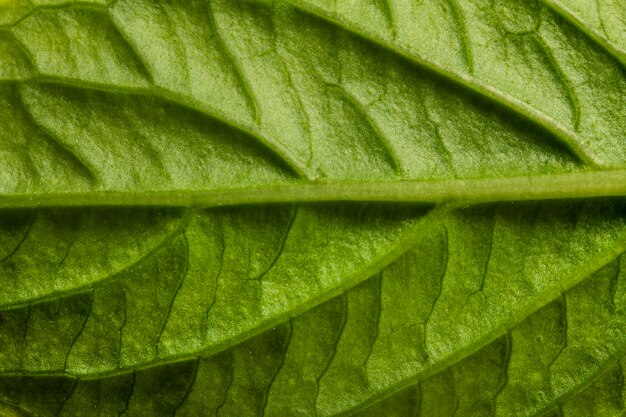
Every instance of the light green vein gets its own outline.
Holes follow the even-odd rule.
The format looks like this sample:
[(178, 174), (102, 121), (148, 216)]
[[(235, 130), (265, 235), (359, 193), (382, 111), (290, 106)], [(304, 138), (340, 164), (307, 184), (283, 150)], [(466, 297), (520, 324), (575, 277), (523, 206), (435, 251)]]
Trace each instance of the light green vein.
[(520, 177), (423, 181), (408, 180), (400, 181), (378, 181), (361, 183), (353, 182), (311, 182), (299, 184), (258, 186), (253, 188), (232, 188), (217, 190), (133, 191), (100, 191), (76, 193), (24, 194), (0, 194), (0, 208), (20, 208), (74, 206), (130, 206), (208, 207), (270, 203), (360, 201), (428, 203), (440, 203), (453, 202), (470, 204), (491, 202), (606, 197), (626, 197), (626, 169), (613, 171), (583, 172)]
[(556, 13), (561, 16), (575, 26), (580, 32), (584, 34), (605, 51), (620, 62), (624, 66), (626, 66), (626, 51), (621, 49), (599, 32), (590, 27), (576, 16), (574, 12), (564, 6), (555, 0), (542, 0), (546, 5)]

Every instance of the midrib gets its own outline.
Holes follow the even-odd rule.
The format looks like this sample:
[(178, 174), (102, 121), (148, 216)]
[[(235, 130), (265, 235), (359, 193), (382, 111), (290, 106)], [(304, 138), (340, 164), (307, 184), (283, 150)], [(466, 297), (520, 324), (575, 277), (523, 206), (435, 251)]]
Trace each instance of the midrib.
[(62, 193), (0, 194), (0, 208), (14, 208), (96, 206), (161, 206), (184, 207), (207, 207), (290, 202), (347, 202), (351, 201), (432, 203), (436, 204), (448, 202), (466, 204), (507, 201), (519, 201), (626, 196), (626, 170), (588, 172), (502, 178), (467, 179), (432, 181), (406, 180), (358, 182), (302, 182), (298, 184), (278, 185), (266, 185), (257, 187), (204, 190), (169, 190), (151, 191), (147, 190), (75, 192)]

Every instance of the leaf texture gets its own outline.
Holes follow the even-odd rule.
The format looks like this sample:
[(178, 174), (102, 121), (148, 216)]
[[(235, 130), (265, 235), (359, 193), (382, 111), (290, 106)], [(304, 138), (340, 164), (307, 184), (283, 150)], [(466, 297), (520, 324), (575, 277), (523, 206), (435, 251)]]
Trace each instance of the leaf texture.
[[(62, 373), (94, 376), (158, 362), (166, 362), (204, 352), (219, 350), (304, 309), (327, 299), (366, 278), (397, 253), (403, 253), (402, 241), (422, 232), (429, 221), (419, 222), (421, 210), (411, 207), (391, 211), (389, 207), (330, 207), (253, 208), (203, 212), (187, 215), (184, 228), (179, 228), (156, 250), (138, 264), (116, 275), (80, 287), (76, 282), (74, 294), (49, 293), (45, 301), (6, 311), (0, 332), (6, 331), (2, 338), (7, 340), (1, 354), (2, 371)], [(49, 321), (56, 323), (55, 348), (51, 350)], [(360, 218), (352, 216), (354, 209), (362, 210)], [(352, 250), (351, 257), (345, 253), (346, 246)], [(109, 340), (106, 348), (102, 340)]]
[[(371, 415), (400, 407), (407, 411), (397, 415), (453, 415), (474, 415), (534, 415), (558, 405), (565, 408), (584, 392), (585, 382), (616, 373), (614, 358), (621, 358), (626, 344), (621, 331), (623, 324), (623, 257), (619, 257), (552, 300), (543, 299), (538, 305), (545, 305), (518, 324), (508, 323), (503, 335), (471, 355), (478, 347), (469, 340), (451, 345), (455, 356), (466, 358), (451, 366), (441, 366), (448, 360), (419, 342), (427, 326), (428, 300), (422, 305), (415, 295), (415, 289), (427, 294), (429, 287), (420, 268), (418, 247), (381, 273), (352, 290), (274, 329), (210, 358), (143, 370), (117, 377), (92, 380), (61, 379), (57, 377), (5, 377), (2, 381), (4, 401), (19, 404), (30, 413), (42, 405), (33, 400), (45, 394), (43, 409), (53, 397), (68, 415), (80, 415), (81, 407), (89, 407), (98, 390), (119, 387), (111, 397), (98, 404), (104, 410), (128, 407), (132, 415), (168, 415), (174, 411), (179, 415), (191, 415), (198, 409), (243, 415), (288, 415), (296, 411), (301, 414), (335, 415), (342, 407), (343, 390), (349, 390), (353, 400), (358, 397), (358, 387), (371, 395), (375, 386), (379, 385), (385, 395), (391, 382), (407, 384), (393, 370), (404, 369), (404, 378), (421, 381), (418, 387), (362, 412)], [(416, 306), (398, 311), (391, 307), (412, 301)], [(425, 309), (421, 322), (406, 320)], [(462, 320), (457, 320), (458, 334), (462, 334)], [(433, 367), (444, 370), (431, 377)], [(50, 380), (57, 389), (49, 393)], [(168, 379), (172, 385), (162, 385)]]
[(542, 0), (352, 1), (316, 0), (0, 0), (0, 407), (0, 416), (485, 416), (614, 416), (624, 414), (624, 254), (626, 250), (626, 65), (625, 10), (619, 1)]
[[(475, 11), (477, 21), (464, 25), (498, 32), (475, 35), (494, 41), (472, 61), (488, 63), (483, 72), (469, 67), (458, 51), (459, 35), (468, 49), (485, 42), (470, 42), (469, 34), (457, 34), (435, 47), (405, 37), (400, 21), (393, 31), (375, 24), (364, 34), (358, 29), (367, 22), (347, 24), (361, 15), (357, 9), (326, 10), (324, 1), (309, 7), (326, 19), (309, 14), (307, 1), (291, 5), (248, 2), (171, 2), (145, 1), (118, 1), (106, 8), (94, 5), (39, 5), (1, 32), (9, 49), (8, 66), (23, 73), (4, 75), (3, 99), (7, 123), (5, 146), (11, 174), (3, 182), (4, 193), (30, 195), (106, 191), (126, 192), (211, 190), (274, 186), (295, 181), (416, 180), (510, 177), (569, 172), (604, 167), (623, 169), (626, 158), (622, 145), (625, 82), (620, 64), (544, 9), (511, 4), (510, 20), (540, 22), (546, 33), (514, 35), (518, 30)], [(461, 10), (455, 7), (423, 12), (408, 9), (399, 16), (429, 16), (455, 23)], [(524, 87), (539, 76), (543, 83), (539, 97), (525, 97), (536, 90)], [(490, 57), (505, 50), (510, 59), (502, 61)], [(422, 57), (423, 50), (438, 51), (437, 57)], [(567, 68), (568, 60), (575, 60), (578, 65)], [(545, 44), (553, 45), (554, 51), (544, 51)], [(557, 57), (556, 53), (581, 55)]]

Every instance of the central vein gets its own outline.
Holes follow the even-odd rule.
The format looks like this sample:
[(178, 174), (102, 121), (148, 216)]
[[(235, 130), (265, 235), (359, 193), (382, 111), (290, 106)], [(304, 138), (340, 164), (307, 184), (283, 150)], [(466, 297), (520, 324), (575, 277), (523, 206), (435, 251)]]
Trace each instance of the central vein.
[(98, 191), (78, 193), (6, 194), (0, 196), (0, 208), (18, 208), (76, 206), (158, 206), (207, 207), (235, 205), (295, 202), (326, 202), (349, 201), (437, 203), (451, 202), (468, 203), (604, 197), (626, 196), (626, 170), (615, 170), (583, 173), (557, 174), (522, 177), (426, 181), (412, 180), (358, 183), (340, 182), (306, 182), (299, 184), (261, 186), (253, 188), (235, 188), (211, 190), (123, 191)]

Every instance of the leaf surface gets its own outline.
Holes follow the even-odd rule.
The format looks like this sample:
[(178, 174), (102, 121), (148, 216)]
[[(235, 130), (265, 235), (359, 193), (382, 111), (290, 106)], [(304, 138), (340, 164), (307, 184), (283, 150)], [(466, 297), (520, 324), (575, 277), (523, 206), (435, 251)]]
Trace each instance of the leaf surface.
[(623, 29), (626, 18), (626, 8), (622, 2), (616, 1), (601, 2), (597, 1), (591, 4), (578, 0), (547, 0), (546, 4), (552, 8), (574, 24), (609, 51), (616, 58), (624, 64), (626, 64), (626, 34)]
[[(326, 300), (363, 280), (401, 254), (436, 219), (436, 213), (424, 216), (429, 210), (420, 207), (370, 206), (354, 206), (242, 208), (195, 212), (187, 215), (184, 226), (175, 230), (162, 245), (133, 267), (118, 274), (81, 286), (76, 281), (71, 294), (50, 293), (43, 300), (6, 311), (0, 324), (0, 332), (5, 342), (0, 352), (2, 372), (68, 373), (86, 376), (95, 376), (220, 350), (305, 309)], [(32, 281), (33, 286), (45, 287), (46, 283)], [(44, 271), (35, 271), (34, 276), (39, 277)], [(74, 262), (68, 254), (65, 263)], [(24, 257), (32, 259), (35, 255), (27, 253)]]
[[(50, 204), (107, 204), (108, 192), (122, 193), (111, 204), (150, 204), (152, 194), (170, 192), (171, 204), (187, 205), (198, 200), (206, 205), (224, 202), (217, 191), (263, 189), (269, 201), (277, 187), (314, 182), (322, 188), (347, 181), (363, 189), (363, 183), (505, 178), (568, 173), (604, 168), (623, 169), (626, 159), (623, 147), (625, 83), (621, 66), (606, 53), (544, 8), (513, 3), (499, 6), (514, 26), (541, 23), (541, 32), (507, 36), (522, 31), (472, 8), (449, 7), (419, 11), (402, 2), (392, 2), (399, 16), (429, 18), (452, 23), (467, 13), (467, 28), (482, 28), (476, 40), (450, 29), (449, 38), (424, 35), (443, 42), (434, 46), (409, 37), (408, 22), (394, 21), (394, 29), (371, 24), (368, 31), (361, 30), (375, 2), (360, 9), (325, 7), (326, 2), (294, 2), (293, 7), (279, 2), (161, 2), (149, 0), (128, 2), (120, 0), (107, 7), (94, 4), (37, 5), (0, 32), (7, 46), (7, 65), (20, 74), (6, 73), (1, 102), (6, 120), (4, 148), (10, 168), (1, 185), (9, 204)], [(477, 55), (471, 68), (457, 49), (459, 39)], [(536, 90), (524, 88), (532, 80), (541, 79), (543, 92), (537, 97), (525, 97)], [(245, 202), (249, 192), (237, 192), (234, 202)], [(333, 195), (320, 195), (318, 199), (343, 199), (340, 191)], [(436, 50), (437, 57), (423, 57), (423, 52)], [(429, 199), (416, 191), (413, 199)], [(581, 181), (594, 184), (593, 175)], [(309, 14), (309, 8), (325, 19)]]
[[(289, 415), (295, 411), (308, 415), (335, 415), (359, 405), (357, 399), (372, 402), (372, 394), (386, 396), (418, 381), (420, 385), (362, 411), (363, 416), (395, 412), (399, 415), (481, 415), (530, 416), (559, 407), (579, 412), (587, 407), (623, 407), (608, 401), (604, 406), (601, 400), (585, 401), (583, 396), (606, 378), (615, 378), (616, 362), (626, 351), (626, 340), (621, 333), (624, 323), (624, 258), (618, 257), (587, 277), (581, 277), (564, 294), (549, 298), (519, 294), (515, 301), (505, 304), (518, 315), (504, 323), (502, 331), (480, 341), (467, 337), (462, 342), (438, 332), (451, 343), (448, 354), (431, 349), (442, 341), (423, 339), (425, 332), (437, 326), (426, 323), (430, 300), (439, 298), (434, 308), (447, 308), (444, 296), (437, 296), (419, 257), (420, 252), (435, 242), (429, 240), (371, 279), (352, 290), (286, 323), (214, 356), (147, 369), (111, 378), (76, 380), (50, 376), (42, 377), (6, 376), (0, 380), (1, 394), (7, 404), (19, 404), (25, 411), (47, 415), (52, 410), (61, 410), (68, 415), (79, 415), (94, 404), (106, 415), (127, 410), (130, 415), (194, 415), (198, 409), (211, 410), (223, 415)], [(445, 324), (456, 328), (456, 334), (467, 334), (460, 317)], [(492, 217), (489, 210), (474, 210), (459, 217), (478, 216)], [(516, 310), (526, 301), (535, 304), (527, 316)], [(464, 276), (454, 276), (449, 272), (444, 279), (459, 282)], [(430, 299), (422, 300), (415, 296), (416, 290), (425, 295), (432, 293)], [(611, 398), (618, 394), (611, 388), (601, 392)], [(497, 248), (491, 259), (496, 265), (509, 259), (498, 261)], [(490, 303), (485, 299), (480, 308), (488, 311)], [(97, 399), (98, 392), (109, 392), (104, 398)], [(482, 317), (479, 311), (474, 311), (475, 320)], [(590, 387), (586, 388), (588, 381), (599, 381)], [(584, 401), (583, 408), (576, 406), (576, 401)], [(451, 257), (449, 261), (453, 272), (455, 262)], [(397, 305), (405, 305), (404, 309), (392, 309)], [(533, 279), (526, 276), (526, 285)]]
[(626, 21), (620, 2), (536, 1), (483, 1), (180, 0), (9, 0), (0, 3), (0, 313), (0, 415), (216, 415), (220, 416), (449, 415), (614, 415), (623, 412), (621, 362), (625, 353), (622, 286), (626, 243), (626, 80), (623, 31)]

